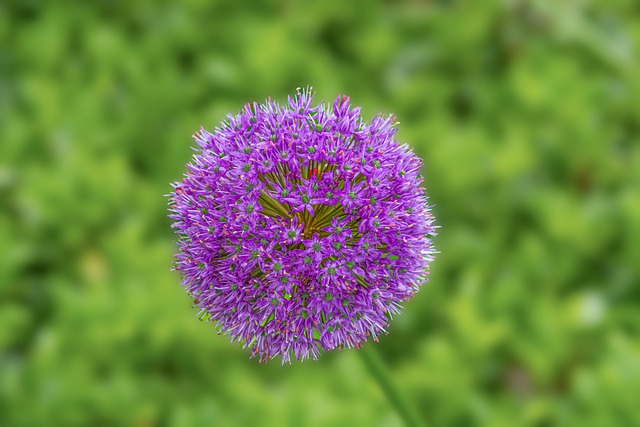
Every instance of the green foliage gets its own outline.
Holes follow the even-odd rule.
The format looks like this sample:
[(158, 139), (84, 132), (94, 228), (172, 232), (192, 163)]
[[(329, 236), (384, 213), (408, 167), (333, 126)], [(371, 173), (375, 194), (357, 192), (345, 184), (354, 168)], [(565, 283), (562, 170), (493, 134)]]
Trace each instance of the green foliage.
[(369, 118), (378, 112), (397, 114), (401, 124), (398, 136), (424, 158), (426, 183), (441, 228), (430, 282), (393, 322), (389, 333), (377, 345), (401, 389), (434, 426), (640, 426), (636, 400), (640, 393), (640, 313), (637, 309), (640, 278), (640, 150), (639, 7), (634, 1), (348, 1), (142, 1), (41, 2), (28, 0), (0, 2), (0, 426), (402, 425), (353, 351), (325, 353), (318, 363), (261, 366), (207, 323), (199, 321), (171, 266), (175, 240), (166, 217), (166, 195), (191, 156), (191, 134), (201, 125), (211, 128), (246, 102), (270, 97), (282, 101), (299, 86), (313, 85), (322, 100), (346, 92)]

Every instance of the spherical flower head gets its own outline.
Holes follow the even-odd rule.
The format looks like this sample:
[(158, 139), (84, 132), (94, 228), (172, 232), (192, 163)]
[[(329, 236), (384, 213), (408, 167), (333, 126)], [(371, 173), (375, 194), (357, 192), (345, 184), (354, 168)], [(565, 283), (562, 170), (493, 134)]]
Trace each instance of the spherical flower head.
[(310, 90), (299, 90), (284, 107), (275, 102), (247, 104), (239, 114), (230, 116), (212, 133), (202, 129), (193, 136), (199, 146), (182, 181), (173, 184), (174, 190), (170, 195), (170, 218), (179, 237), (175, 266), (202, 319), (216, 322), (219, 332), (227, 334), (265, 362), (280, 354), (284, 363), (296, 359), (318, 358), (320, 350), (361, 346), (370, 336), (376, 339), (387, 328), (390, 319), (427, 279), (428, 267), (434, 253), (431, 238), (434, 234), (433, 218), (420, 175), (421, 161), (406, 144), (395, 141), (395, 118), (375, 117), (369, 125), (362, 120), (359, 108), (351, 108), (347, 96), (338, 96), (333, 104), (314, 105)]

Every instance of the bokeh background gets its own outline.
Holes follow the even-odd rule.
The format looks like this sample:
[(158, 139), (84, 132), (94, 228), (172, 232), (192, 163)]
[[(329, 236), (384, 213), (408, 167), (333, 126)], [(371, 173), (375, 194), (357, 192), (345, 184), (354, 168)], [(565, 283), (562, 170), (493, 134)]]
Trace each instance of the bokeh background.
[(262, 365), (199, 320), (171, 267), (174, 241), (166, 209), (170, 181), (179, 180), (192, 153), (190, 135), (202, 125), (210, 129), (248, 101), (283, 100), (299, 86), (314, 86), (319, 100), (331, 101), (339, 93), (348, 93), (369, 120), (378, 112), (396, 114), (401, 122), (398, 139), (411, 145), (425, 161), (423, 173), (440, 230), (430, 281), (394, 321), (389, 333), (375, 346), (406, 397), (433, 426), (640, 426), (640, 282), (640, 3), (634, 0), (342, 1), (54, 1), (0, 0), (0, 426), (399, 426), (403, 424), (354, 351), (325, 352), (319, 362)]

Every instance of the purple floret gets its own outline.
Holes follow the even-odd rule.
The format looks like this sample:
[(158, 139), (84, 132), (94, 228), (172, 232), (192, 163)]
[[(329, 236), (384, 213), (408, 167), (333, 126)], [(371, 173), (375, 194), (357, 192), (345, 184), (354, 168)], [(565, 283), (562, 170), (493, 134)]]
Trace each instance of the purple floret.
[(359, 108), (351, 108), (347, 96), (338, 96), (333, 104), (312, 105), (312, 93), (303, 89), (282, 106), (270, 100), (264, 104), (250, 103), (236, 116), (230, 115), (212, 134), (203, 129), (193, 136), (199, 146), (182, 181), (173, 184), (174, 191), (170, 196), (170, 217), (179, 239), (175, 265), (203, 320), (216, 321), (219, 332), (227, 334), (265, 362), (279, 354), (288, 363), (292, 355), (297, 359), (318, 358), (320, 350), (347, 347), (360, 347), (370, 335), (375, 339), (384, 331), (393, 314), (400, 312), (400, 303), (412, 297), (427, 279), (428, 267), (434, 253), (431, 238), (435, 233), (432, 216), (420, 175), (421, 161), (407, 145), (396, 142), (394, 118), (375, 117), (369, 125), (362, 121)]

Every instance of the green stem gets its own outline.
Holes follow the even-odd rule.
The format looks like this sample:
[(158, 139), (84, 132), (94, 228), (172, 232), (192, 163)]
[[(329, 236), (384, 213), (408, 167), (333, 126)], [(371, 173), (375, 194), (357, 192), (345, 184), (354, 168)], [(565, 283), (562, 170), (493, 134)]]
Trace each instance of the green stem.
[(391, 404), (403, 420), (407, 427), (416, 427), (425, 425), (420, 418), (405, 396), (402, 395), (391, 379), (389, 372), (374, 348), (370, 345), (366, 345), (357, 351), (369, 372), (374, 378), (383, 391), (390, 404)]

